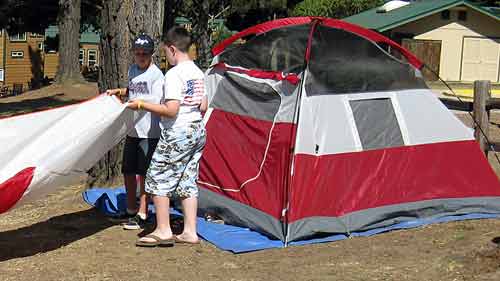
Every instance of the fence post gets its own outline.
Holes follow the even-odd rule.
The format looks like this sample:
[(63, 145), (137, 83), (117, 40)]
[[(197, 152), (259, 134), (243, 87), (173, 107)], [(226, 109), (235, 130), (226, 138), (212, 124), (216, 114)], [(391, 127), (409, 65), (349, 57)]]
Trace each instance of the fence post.
[[(487, 138), (489, 134), (489, 113), (486, 108), (488, 101), (491, 97), (491, 82), (482, 80), (483, 81), (474, 81), (474, 93), (473, 114), (475, 121), (474, 127), (475, 131), (474, 134), (475, 138), (478, 142), (482, 151), (488, 156), (488, 149)], [(481, 131), (476, 124), (480, 126), (485, 135), (483, 135)]]

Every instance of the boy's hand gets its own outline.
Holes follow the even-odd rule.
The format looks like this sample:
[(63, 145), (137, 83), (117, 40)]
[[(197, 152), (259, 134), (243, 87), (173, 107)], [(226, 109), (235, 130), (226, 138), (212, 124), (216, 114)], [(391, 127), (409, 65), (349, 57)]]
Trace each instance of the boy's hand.
[(142, 108), (144, 104), (145, 103), (141, 100), (132, 100), (134, 101), (130, 101), (127, 103), (127, 107), (130, 109), (134, 110), (138, 110), (142, 109)]
[(118, 89), (108, 89), (105, 93), (109, 96), (116, 95), (120, 93), (120, 90)]
[(123, 96), (124, 95), (123, 91), (124, 93), (123, 89), (117, 88), (119, 89), (108, 89), (105, 93), (110, 96), (115, 95), (119, 96)]

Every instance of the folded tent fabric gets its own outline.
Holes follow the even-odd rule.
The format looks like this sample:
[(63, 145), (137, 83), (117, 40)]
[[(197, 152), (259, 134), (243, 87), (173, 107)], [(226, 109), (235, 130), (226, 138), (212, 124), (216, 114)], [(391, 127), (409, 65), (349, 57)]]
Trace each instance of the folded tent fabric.
[(4, 212), (15, 206), (34, 200), (54, 191), (58, 188), (78, 183), (88, 170), (124, 137), (128, 129), (132, 127), (139, 115), (129, 110), (115, 97), (101, 95), (90, 100), (76, 104), (48, 110), (0, 119), (0, 154), (2, 158), (0, 164), (0, 213)]

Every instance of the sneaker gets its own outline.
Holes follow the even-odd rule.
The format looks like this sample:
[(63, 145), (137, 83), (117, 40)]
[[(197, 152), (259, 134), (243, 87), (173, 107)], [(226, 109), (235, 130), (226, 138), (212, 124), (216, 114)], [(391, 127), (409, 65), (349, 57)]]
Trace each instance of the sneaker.
[(143, 219), (138, 215), (135, 216), (129, 219), (127, 223), (122, 224), (123, 229), (126, 230), (135, 230), (144, 229), (144, 228), (147, 223), (147, 219)]
[(109, 220), (113, 222), (124, 223), (128, 222), (129, 220), (137, 215), (136, 213), (132, 214), (127, 213), (123, 213), (121, 214), (116, 216), (112, 216), (108, 217)]

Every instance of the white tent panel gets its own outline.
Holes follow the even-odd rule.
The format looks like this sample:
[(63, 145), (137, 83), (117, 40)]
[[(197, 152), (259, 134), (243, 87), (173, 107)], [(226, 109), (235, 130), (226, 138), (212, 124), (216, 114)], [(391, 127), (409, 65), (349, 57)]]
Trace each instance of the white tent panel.
[(472, 130), (468, 128), (450, 111), (439, 100), (430, 90), (417, 90), (398, 94), (397, 98), (408, 129), (409, 139), (411, 145), (427, 144), (430, 143), (469, 140), (474, 139)]
[[(362, 133), (358, 130), (374, 130), (373, 136), (377, 136), (377, 132), (387, 134), (391, 119), (396, 121), (394, 128), (400, 131), (401, 138), (403, 142), (399, 145), (414, 145), (467, 140), (473, 139), (472, 131), (456, 118), (437, 98), (430, 90), (413, 90), (380, 92), (356, 94), (334, 95), (303, 96), (301, 106), (297, 137), (296, 153), (301, 153), (317, 155), (346, 153), (364, 150), (360, 137)], [(377, 101), (384, 100), (390, 101), (390, 111), (374, 114), (380, 119), (370, 119), (371, 116), (367, 115), (364, 120), (368, 125), (361, 129), (356, 123), (351, 102), (363, 100), (368, 102), (372, 99)], [(382, 142), (378, 148), (384, 148), (382, 135)]]

